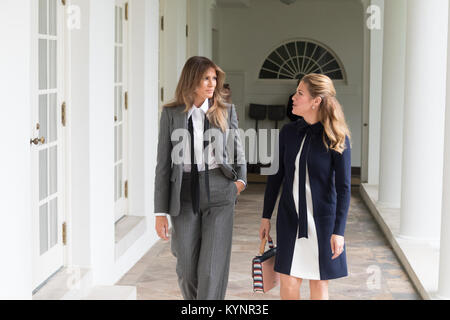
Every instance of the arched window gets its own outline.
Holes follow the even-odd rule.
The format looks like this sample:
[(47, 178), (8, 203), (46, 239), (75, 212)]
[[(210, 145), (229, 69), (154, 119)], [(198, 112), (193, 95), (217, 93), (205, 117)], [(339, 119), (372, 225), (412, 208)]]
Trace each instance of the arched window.
[(319, 73), (327, 75), (333, 80), (346, 80), (345, 71), (342, 64), (336, 55), (332, 51), (321, 44), (308, 40), (296, 40), (281, 45), (268, 56), (264, 62), (259, 74), (259, 79), (300, 79), (305, 75), (311, 73)]

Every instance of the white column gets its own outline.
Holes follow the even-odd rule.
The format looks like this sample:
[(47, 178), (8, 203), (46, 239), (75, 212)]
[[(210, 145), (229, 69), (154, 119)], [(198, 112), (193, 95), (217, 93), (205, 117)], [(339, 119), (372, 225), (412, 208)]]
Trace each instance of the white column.
[(173, 99), (178, 81), (183, 67), (186, 61), (187, 51), (186, 25), (187, 19), (187, 0), (165, 0), (163, 9), (164, 13), (163, 49), (162, 49), (164, 55), (161, 70), (163, 72), (164, 102), (168, 102)]
[(370, 83), (370, 30), (367, 26), (367, 10), (370, 5), (370, 0), (361, 0), (363, 8), (363, 16), (362, 23), (364, 32), (363, 59), (364, 61), (363, 66), (362, 97), (362, 121), (363, 123), (361, 132), (362, 136), (361, 157), (361, 182), (366, 183), (368, 182), (369, 150), (369, 132), (368, 128), (369, 118)]
[(31, 204), (30, 200), (31, 180), (30, 166), (31, 110), (31, 84), (32, 78), (30, 72), (32, 28), (32, 14), (38, 14), (32, 11), (32, 2), (28, 0), (9, 0), (1, 2), (0, 17), (0, 37), (2, 41), (2, 50), (0, 50), (0, 84), (2, 100), (0, 110), (0, 118), (2, 122), (0, 126), (0, 135), (2, 139), (2, 155), (0, 159), (0, 175), (2, 179), (0, 186), (1, 212), (0, 235), (0, 299), (31, 299), (32, 295), (31, 277), (32, 273), (31, 228)]
[(69, 253), (69, 265), (86, 267), (91, 269), (94, 284), (112, 284), (115, 248), (114, 207), (114, 125), (110, 116), (114, 102), (114, 0), (72, 0), (72, 4), (79, 6), (81, 13), (81, 28), (72, 30), (70, 34), (71, 39), (70, 64), (70, 88), (71, 96), (69, 100), (70, 159), (70, 207), (69, 242), (71, 246)]
[(370, 32), (370, 85), (369, 108), (368, 146), (368, 183), (374, 185), (379, 185), (380, 143), (380, 129), (381, 107), (382, 68), (383, 54), (383, 26), (384, 0), (371, 0), (371, 5), (375, 6), (380, 9), (370, 13), (375, 14), (377, 19), (381, 19), (380, 23), (381, 29), (373, 28)]
[[(209, 58), (212, 59), (213, 46), (212, 42), (213, 38), (213, 29), (214, 21), (213, 23), (214, 12), (216, 5), (216, 1), (214, 0), (206, 0), (205, 9), (205, 31), (204, 52), (204, 56)], [(219, 62), (214, 62), (217, 63)]]
[(154, 184), (156, 161), (157, 139), (153, 138), (158, 135), (159, 120), (157, 107), (158, 101), (159, 49), (154, 49), (159, 47), (159, 2), (143, 0), (146, 6), (146, 13), (145, 30), (146, 28), (145, 57), (146, 61), (145, 66), (145, 72), (144, 95), (145, 93), (144, 114), (145, 123), (144, 132), (145, 141), (144, 150), (144, 163), (145, 167), (144, 171), (145, 179), (145, 210), (147, 217), (147, 230), (151, 230), (151, 244), (154, 244), (159, 238), (155, 232), (154, 200), (153, 196), (154, 192)]
[(114, 67), (114, 8), (114, 0), (97, 0), (90, 2), (90, 13), (89, 30), (90, 34), (89, 49), (89, 61), (90, 65), (89, 76), (89, 173), (90, 205), (89, 207), (90, 217), (91, 261), (93, 280), (95, 284), (112, 284), (112, 272), (111, 268), (114, 264), (115, 243), (114, 212), (114, 133), (114, 126), (109, 116), (112, 111), (111, 107), (114, 103)]
[[(450, 191), (450, 50), (447, 54), (447, 93), (446, 104), (445, 127), (444, 161), (443, 187), (442, 192), (442, 210), (441, 227), (440, 250), (439, 278), (438, 289), (438, 296), (445, 299), (450, 299), (450, 218), (450, 197), (449, 199)], [(449, 37), (447, 41), (448, 46), (450, 43), (450, 31), (449, 33)], [(449, 15), (450, 13), (450, 6), (449, 8)]]
[(404, 85), (405, 77), (405, 56), (406, 34), (406, 0), (385, 1), (384, 20), (383, 70), (382, 93), (382, 99), (380, 149), (379, 204), (391, 207), (400, 207), (401, 185), (402, 144), (403, 128)]
[(188, 46), (188, 56), (204, 56), (210, 58), (212, 57), (212, 10), (215, 5), (215, 1), (211, 0), (189, 0), (187, 4), (188, 8), (188, 23), (189, 27)]
[(447, 38), (448, 18), (448, 0), (408, 0), (407, 7), (407, 23), (405, 92), (403, 146), (400, 233), (402, 237), (435, 242), (439, 240), (441, 215), (443, 155), (444, 119), (446, 85)]

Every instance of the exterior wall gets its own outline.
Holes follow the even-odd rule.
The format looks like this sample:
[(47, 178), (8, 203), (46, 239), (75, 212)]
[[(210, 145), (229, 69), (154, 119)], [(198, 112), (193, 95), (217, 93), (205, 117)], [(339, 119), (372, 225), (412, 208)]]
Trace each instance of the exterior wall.
[[(337, 96), (343, 107), (352, 135), (353, 150), (352, 155), (352, 166), (361, 166), (361, 136), (363, 65), (363, 7), (360, 1), (298, 1), (288, 6), (278, 1), (260, 0), (251, 2), (251, 6), (247, 8), (218, 8), (219, 57), (218, 64), (229, 74), (233, 74), (231, 78), (236, 79), (237, 74), (241, 75), (234, 86), (231, 81), (232, 91), (237, 93), (242, 90), (245, 99), (238, 108), (240, 127), (246, 129), (255, 127), (255, 121), (248, 118), (248, 103), (275, 104), (287, 104), (289, 95), (295, 90), (296, 80), (277, 81), (258, 80), (259, 71), (266, 57), (283, 42), (292, 39), (304, 38), (316, 40), (326, 45), (333, 50), (343, 63), (348, 79), (348, 84), (336, 83)], [(274, 124), (270, 121), (266, 120), (259, 123), (259, 128), (274, 128)], [(242, 80), (244, 84), (244, 90), (241, 84)]]

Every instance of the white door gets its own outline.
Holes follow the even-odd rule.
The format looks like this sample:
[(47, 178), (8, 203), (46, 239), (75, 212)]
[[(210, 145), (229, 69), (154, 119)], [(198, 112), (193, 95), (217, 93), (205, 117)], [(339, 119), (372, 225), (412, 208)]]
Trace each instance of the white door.
[(126, 15), (128, 10), (126, 1), (122, 0), (116, 0), (115, 9), (115, 89), (114, 122), (114, 137), (115, 153), (114, 158), (115, 203), (115, 222), (127, 214), (128, 208), (127, 194), (128, 184), (127, 180), (128, 174), (127, 166), (128, 164), (127, 153), (128, 129), (128, 115), (127, 115), (128, 101), (128, 23)]
[(61, 107), (65, 97), (64, 88), (64, 7), (60, 0), (39, 0), (34, 3), (34, 15), (32, 19), (36, 32), (33, 36), (33, 51), (32, 74), (36, 75), (32, 83), (33, 100), (31, 104), (32, 113), (30, 137), (31, 159), (32, 189), (32, 218), (33, 290), (64, 265), (64, 254), (62, 236), (62, 223), (65, 219), (64, 202), (64, 168), (63, 161), (65, 152), (64, 133), (61, 118)]

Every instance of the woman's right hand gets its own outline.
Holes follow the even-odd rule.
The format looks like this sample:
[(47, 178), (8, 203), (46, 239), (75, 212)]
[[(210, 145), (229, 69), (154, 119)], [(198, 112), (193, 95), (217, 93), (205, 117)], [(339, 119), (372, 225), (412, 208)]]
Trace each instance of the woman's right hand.
[(160, 238), (167, 241), (169, 239), (168, 236), (168, 229), (169, 231), (168, 224), (168, 220), (166, 216), (156, 216), (155, 227), (157, 233)]
[(263, 219), (262, 217), (261, 222), (259, 233), (260, 240), (262, 240), (264, 238), (269, 239), (270, 227), (271, 229), (270, 219), (264, 218)]

